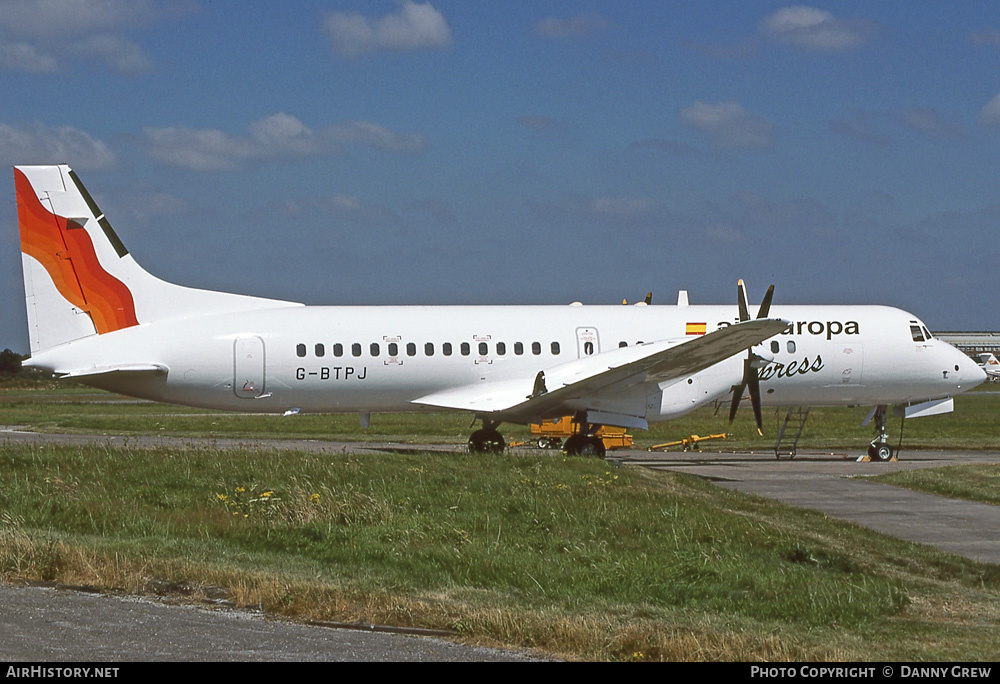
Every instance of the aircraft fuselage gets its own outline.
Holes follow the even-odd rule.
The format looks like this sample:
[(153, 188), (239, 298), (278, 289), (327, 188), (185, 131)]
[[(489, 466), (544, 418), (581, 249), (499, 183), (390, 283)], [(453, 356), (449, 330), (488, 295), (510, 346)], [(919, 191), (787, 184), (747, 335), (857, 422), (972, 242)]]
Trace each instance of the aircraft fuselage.
[[(72, 342), (32, 357), (32, 364), (58, 374), (65, 370), (154, 363), (167, 369), (165, 375), (96, 374), (81, 381), (132, 396), (191, 406), (255, 412), (349, 412), (417, 410), (425, 407), (413, 401), (443, 389), (521, 378), (612, 349), (671, 339), (683, 341), (738, 321), (734, 306), (571, 306), (286, 307), (154, 322)], [(879, 306), (774, 306), (773, 315), (792, 321), (787, 330), (753, 348), (765, 360), (759, 369), (762, 405), (840, 405), (902, 403), (952, 395), (979, 381), (977, 364), (940, 339), (913, 339), (911, 326), (926, 330), (916, 318), (903, 310)], [(725, 396), (739, 379), (745, 355), (736, 355), (684, 380), (656, 389), (663, 394), (644, 410), (648, 421), (666, 420)], [(618, 392), (604, 401), (629, 401)]]

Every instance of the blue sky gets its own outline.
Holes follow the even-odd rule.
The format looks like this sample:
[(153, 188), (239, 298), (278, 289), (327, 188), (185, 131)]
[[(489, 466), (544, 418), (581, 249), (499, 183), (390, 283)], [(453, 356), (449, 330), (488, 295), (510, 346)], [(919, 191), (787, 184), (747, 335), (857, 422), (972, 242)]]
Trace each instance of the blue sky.
[[(5, 165), (66, 162), (73, 166), (138, 262), (155, 275), (182, 284), (323, 304), (615, 303), (654, 292), (654, 303), (673, 303), (678, 289), (688, 289), (692, 303), (734, 302), (737, 278), (746, 279), (752, 301), (774, 282), (776, 303), (888, 304), (908, 309), (936, 330), (1000, 330), (997, 271), (1000, 253), (1000, 5), (990, 2), (634, 2), (307, 1), (287, 3), (174, 0), (0, 0), (0, 157)], [(28, 351), (13, 186), (9, 175), (7, 201), (0, 204), (0, 272), (7, 297), (0, 313), (0, 347)]]

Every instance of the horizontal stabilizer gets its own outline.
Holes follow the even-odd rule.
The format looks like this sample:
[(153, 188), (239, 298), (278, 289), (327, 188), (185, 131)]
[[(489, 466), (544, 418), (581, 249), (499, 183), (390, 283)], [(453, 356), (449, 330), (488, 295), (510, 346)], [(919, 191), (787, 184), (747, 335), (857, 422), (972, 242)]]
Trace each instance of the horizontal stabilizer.
[(138, 374), (161, 375), (167, 374), (168, 370), (166, 366), (159, 364), (121, 364), (123, 365), (97, 367), (75, 370), (59, 373), (59, 378), (71, 379), (75, 379), (99, 376), (104, 376), (116, 373), (133, 375)]

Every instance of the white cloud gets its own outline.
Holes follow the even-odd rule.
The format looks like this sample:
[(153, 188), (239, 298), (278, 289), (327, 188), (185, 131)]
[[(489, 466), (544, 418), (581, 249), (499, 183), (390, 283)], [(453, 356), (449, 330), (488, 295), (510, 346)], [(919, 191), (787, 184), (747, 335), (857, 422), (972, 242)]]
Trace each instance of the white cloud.
[(124, 36), (127, 31), (150, 24), (171, 11), (148, 0), (0, 0), (0, 68), (35, 73), (53, 72), (62, 69), (69, 57), (75, 60), (81, 57), (98, 61), (118, 72), (129, 74), (144, 72), (152, 68), (152, 63), (139, 46)]
[(381, 51), (403, 51), (417, 49), (444, 49), (450, 47), (453, 41), (450, 29), (443, 15), (429, 4), (418, 4), (409, 0), (403, 0), (398, 12), (374, 19), (355, 13), (329, 12), (325, 17), (323, 27), (333, 44), (334, 52), (344, 57), (353, 57), (367, 53)]
[(0, 31), (17, 34), (36, 39), (55, 40), (75, 36), (134, 28), (151, 22), (157, 17), (157, 8), (153, 0), (7, 0), (0, 3)]
[(364, 121), (351, 121), (346, 123), (328, 127), (323, 133), (331, 139), (339, 143), (366, 146), (390, 152), (403, 153), (418, 152), (426, 149), (426, 140), (422, 135), (398, 133), (378, 124)]
[(879, 31), (879, 26), (876, 22), (865, 19), (838, 19), (828, 11), (806, 6), (791, 6), (780, 9), (769, 16), (761, 22), (761, 28), (764, 33), (776, 41), (808, 50), (832, 52), (849, 50), (870, 42)]
[(1000, 93), (982, 108), (978, 115), (977, 120), (980, 124), (988, 126), (1000, 126)]
[(378, 124), (362, 121), (351, 121), (343, 124), (331, 125), (317, 131), (310, 129), (295, 117), (284, 113), (278, 113), (253, 122), (247, 127), (248, 135), (234, 136), (217, 129), (191, 129), (184, 127), (144, 128), (142, 144), (150, 155), (168, 164), (203, 171), (235, 168), (246, 162), (337, 155), (347, 145), (367, 147), (395, 153), (419, 152), (427, 146), (423, 135), (397, 133)]
[(22, 42), (14, 43), (0, 43), (0, 69), (33, 73), (49, 73), (58, 71), (59, 67), (58, 61), (54, 56), (40, 52), (36, 46)]
[(115, 156), (104, 142), (95, 139), (83, 131), (67, 126), (51, 128), (40, 124), (31, 124), (19, 126), (0, 124), (0, 159), (5, 165), (24, 164), (45, 164), (68, 163), (76, 168), (84, 169), (105, 168), (113, 166), (115, 162)]
[(917, 108), (902, 111), (900, 115), (900, 120), (904, 126), (920, 133), (939, 138), (961, 138), (965, 133), (963, 126), (958, 122), (944, 117), (933, 108)]
[(716, 147), (722, 149), (765, 149), (773, 146), (773, 124), (765, 119), (752, 115), (734, 100), (711, 105), (699, 101), (680, 112), (681, 119), (701, 132)]
[(67, 52), (103, 62), (118, 72), (125, 74), (136, 74), (149, 71), (153, 68), (152, 63), (139, 46), (121, 36), (104, 34), (88, 37), (66, 46)]
[(554, 17), (548, 17), (538, 22), (534, 28), (535, 34), (549, 38), (583, 38), (609, 29), (612, 25), (605, 18), (597, 14), (584, 14), (570, 19), (562, 19)]
[(830, 130), (836, 134), (844, 136), (861, 144), (877, 148), (886, 149), (894, 146), (893, 140), (884, 130), (886, 116), (869, 112), (856, 112), (850, 116), (832, 121), (829, 125)]

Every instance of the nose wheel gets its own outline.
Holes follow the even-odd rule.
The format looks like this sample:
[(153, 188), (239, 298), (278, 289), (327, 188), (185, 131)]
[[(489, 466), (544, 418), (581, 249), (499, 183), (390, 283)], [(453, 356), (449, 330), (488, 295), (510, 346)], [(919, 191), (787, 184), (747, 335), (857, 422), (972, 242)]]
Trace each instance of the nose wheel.
[(872, 461), (879, 461), (884, 462), (891, 461), (895, 453), (890, 444), (876, 439), (871, 442), (868, 448), (868, 454)]
[(871, 461), (887, 462), (892, 460), (896, 456), (896, 452), (889, 443), (889, 436), (887, 430), (887, 405), (878, 405), (874, 412), (874, 419), (876, 428), (878, 435), (872, 440), (867, 449), (867, 453)]

